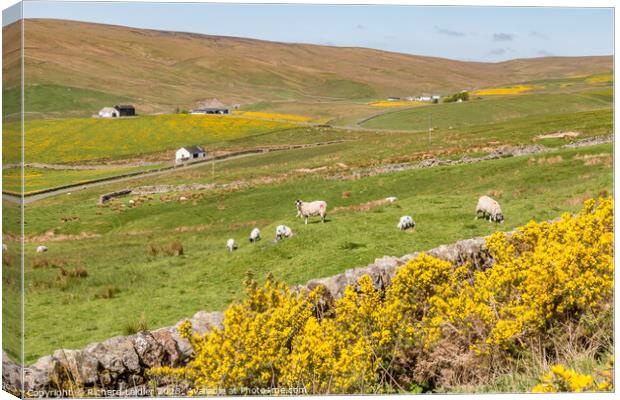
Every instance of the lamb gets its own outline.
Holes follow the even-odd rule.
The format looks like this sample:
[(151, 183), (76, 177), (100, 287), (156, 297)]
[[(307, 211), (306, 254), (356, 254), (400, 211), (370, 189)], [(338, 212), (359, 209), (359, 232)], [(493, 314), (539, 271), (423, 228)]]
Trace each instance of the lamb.
[(397, 197), (391, 196), (389, 197), (388, 197), (384, 200), (387, 201), (389, 203), (393, 203), (397, 201)]
[(280, 225), (276, 227), (276, 233), (275, 240), (278, 241), (284, 238), (287, 238), (293, 236), (293, 232), (288, 226), (284, 225)]
[(236, 243), (234, 239), (230, 238), (231, 239), (228, 239), (226, 246), (229, 252), (232, 252), (237, 249), (237, 247)]
[(326, 213), (327, 209), (327, 205), (325, 201), (320, 201), (304, 202), (300, 200), (296, 200), (295, 204), (298, 211), (297, 216), (305, 218), (305, 224), (307, 224), (309, 216), (319, 215), (321, 217), (321, 221), (325, 222)]
[(495, 222), (504, 223), (504, 217), (502, 211), (498, 202), (491, 198), (487, 196), (483, 196), (479, 198), (476, 208), (476, 220), (482, 217), (488, 219), (489, 222)]
[(398, 224), (397, 223), (397, 228), (401, 230), (406, 230), (411, 228), (415, 228), (415, 222), (411, 216), (406, 215), (401, 217)]
[(254, 228), (251, 232), (249, 237), (249, 241), (252, 243), (253, 243), (260, 240), (261, 239), (260, 235), (260, 231), (258, 228)]
[(47, 252), (48, 250), (49, 249), (45, 246), (39, 246), (36, 248), (36, 252), (39, 253)]

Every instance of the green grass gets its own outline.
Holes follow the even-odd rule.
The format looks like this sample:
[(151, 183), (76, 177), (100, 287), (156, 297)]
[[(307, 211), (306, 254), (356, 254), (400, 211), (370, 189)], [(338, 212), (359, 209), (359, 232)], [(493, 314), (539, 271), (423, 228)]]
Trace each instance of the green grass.
[[(103, 119), (97, 118), (79, 118), (56, 120), (41, 120), (27, 121), (24, 127), (26, 162), (59, 163), (82, 162), (88, 160), (113, 159), (123, 157), (138, 157), (142, 155), (169, 150), (172, 161), (176, 148), (187, 145), (206, 144), (295, 127), (293, 124), (273, 121), (227, 116), (178, 115), (141, 116), (130, 118)], [(5, 149), (18, 147), (21, 137), (18, 122), (10, 122), (3, 125), (5, 146), (3, 154), (5, 164), (19, 162), (19, 153), (5, 152)]]
[[(485, 154), (498, 146), (524, 144), (540, 144), (551, 147), (566, 144), (566, 139), (548, 139), (537, 141), (535, 136), (546, 133), (574, 130), (581, 132), (580, 138), (610, 134), (613, 130), (612, 110), (595, 111), (547, 116), (525, 117), (503, 122), (457, 129), (439, 129), (433, 132), (430, 145), (427, 132), (397, 132), (379, 131), (375, 132), (305, 128), (263, 135), (214, 145), (236, 149), (243, 146), (253, 147), (262, 143), (268, 145), (309, 143), (340, 139), (348, 142), (315, 148), (265, 154), (217, 163), (215, 170), (215, 181), (223, 183), (233, 180), (246, 180), (283, 175), (304, 174), (296, 171), (301, 168), (328, 167), (333, 174), (345, 172), (337, 165), (344, 162), (349, 168), (371, 167), (378, 164), (401, 162), (414, 162), (430, 156), (455, 159), (467, 154), (473, 157)], [(202, 168), (175, 172), (144, 180), (139, 184), (177, 184), (181, 182), (212, 182), (212, 170), (210, 164)]]
[[(292, 284), (334, 274), (352, 267), (365, 265), (382, 255), (400, 255), (469, 237), (488, 234), (498, 228), (509, 230), (532, 219), (545, 220), (580, 208), (580, 200), (612, 189), (612, 167), (605, 163), (586, 165), (578, 155), (590, 154), (612, 156), (613, 145), (601, 145), (585, 149), (571, 150), (531, 157), (510, 158), (455, 167), (444, 167), (390, 174), (352, 181), (325, 180), (322, 176), (299, 178), (244, 190), (209, 193), (194, 202), (161, 201), (158, 197), (135, 208), (116, 212), (114, 207), (100, 209), (95, 206), (99, 189), (84, 190), (67, 200), (66, 196), (47, 199), (27, 206), (27, 235), (51, 231), (58, 235), (77, 235), (84, 232), (101, 236), (86, 239), (49, 242), (50, 251), (43, 257), (65, 263), (70, 268), (85, 266), (89, 277), (58, 282), (54, 267), (32, 269), (37, 241), (26, 243), (26, 360), (31, 361), (60, 347), (76, 347), (122, 333), (124, 327), (143, 315), (149, 327), (169, 325), (201, 309), (220, 310), (241, 296), (244, 273), (251, 268), (261, 277), (270, 272)], [(293, 199), (325, 199), (330, 208), (355, 205), (393, 195), (400, 199), (397, 203), (364, 212), (345, 211), (330, 214), (326, 224), (314, 223), (305, 226), (295, 217)], [(477, 196), (491, 192), (501, 201), (507, 222), (499, 226), (472, 219)], [(184, 245), (184, 255), (177, 257), (149, 257), (146, 248), (148, 244), (169, 245), (176, 239)], [(277, 245), (271, 242), (275, 226), (282, 223), (290, 225), (297, 235)], [(399, 216), (412, 214), (418, 225), (415, 232), (400, 232), (395, 227)], [(255, 225), (263, 231), (264, 240), (251, 246), (245, 239)], [(225, 252), (225, 242), (230, 236), (239, 242), (239, 250), (232, 254)], [(111, 298), (102, 298), (97, 294), (107, 286), (119, 291)], [(538, 164), (537, 159), (561, 155), (561, 162)], [(349, 198), (341, 198), (344, 191), (352, 192)]]
[[(8, 251), (3, 255), (2, 270), (2, 347), (13, 359), (17, 361), (21, 360), (22, 326), (22, 310), (21, 305), (22, 293), (21, 289), (22, 285), (20, 264), (21, 252), (20, 244), (16, 242), (8, 243)], [(3, 241), (6, 245), (8, 241), (7, 233), (18, 234), (20, 231), (20, 226), (21, 210), (17, 204), (3, 201), (2, 209), (3, 215), (2, 221)]]
[(363, 127), (375, 129), (392, 129), (427, 130), (430, 125), (435, 128), (463, 127), (505, 121), (517, 118), (569, 113), (601, 109), (612, 109), (612, 98), (608, 96), (606, 91), (563, 93), (539, 93), (492, 97), (476, 99), (461, 103), (443, 103), (428, 107), (423, 107), (394, 112), (381, 115), (362, 124)]
[[(24, 192), (29, 193), (46, 189), (72, 184), (77, 184), (99, 179), (130, 173), (151, 170), (163, 165), (152, 165), (122, 168), (99, 169), (89, 170), (76, 170), (54, 169), (29, 167), (24, 170)], [(3, 180), (3, 191), (17, 193), (21, 193), (21, 168), (8, 168), (2, 170)]]
[[(25, 108), (27, 118), (50, 116), (57, 114), (65, 116), (89, 116), (96, 113), (105, 106), (111, 106), (121, 103), (130, 103), (134, 100), (124, 96), (119, 96), (94, 90), (51, 84), (41, 84), (39, 85), (28, 85), (24, 87)], [(21, 87), (14, 87), (3, 91), (3, 113), (5, 117), (21, 112)]]

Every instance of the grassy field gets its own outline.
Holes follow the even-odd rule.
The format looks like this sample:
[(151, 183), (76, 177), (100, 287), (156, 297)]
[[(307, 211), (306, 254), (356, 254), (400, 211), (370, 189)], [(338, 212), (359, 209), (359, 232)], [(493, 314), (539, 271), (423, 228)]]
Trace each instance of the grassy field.
[[(63, 115), (61, 116), (90, 116), (96, 113), (105, 106), (111, 106), (124, 103), (131, 103), (135, 100), (125, 96), (117, 96), (107, 93), (93, 90), (50, 84), (37, 85), (25, 85), (24, 90), (26, 119)], [(16, 87), (3, 91), (3, 116), (8, 117), (21, 112), (21, 87)]]
[[(225, 183), (234, 180), (248, 180), (279, 176), (308, 175), (303, 169), (326, 168), (330, 174), (345, 173), (351, 169), (390, 163), (419, 161), (426, 158), (458, 158), (464, 155), (479, 156), (504, 145), (537, 144), (553, 147), (566, 144), (568, 139), (551, 139), (537, 140), (537, 135), (561, 131), (581, 131), (579, 138), (610, 134), (614, 129), (611, 109), (587, 112), (550, 116), (525, 117), (503, 122), (456, 129), (439, 129), (433, 132), (430, 144), (427, 132), (409, 132), (365, 131), (304, 128), (262, 135), (222, 144), (225, 148), (233, 150), (246, 146), (293, 144), (308, 143), (343, 139), (347, 142), (314, 148), (265, 154), (217, 163), (215, 170), (215, 181)], [(186, 171), (177, 171), (154, 178), (141, 180), (146, 184), (190, 182), (211, 182), (213, 178), (211, 166)]]
[[(278, 174), (304, 174), (297, 169), (326, 167), (333, 172), (341, 172), (343, 163), (346, 169), (371, 166), (376, 164), (420, 160), (428, 157), (453, 158), (466, 154), (473, 155), (485, 154), (502, 145), (534, 143), (550, 146), (556, 146), (566, 143), (566, 139), (553, 139), (537, 140), (538, 135), (562, 131), (580, 131), (580, 138), (608, 134), (613, 131), (612, 110), (597, 110), (575, 113), (516, 118), (508, 121), (450, 129), (437, 129), (433, 133), (429, 144), (427, 132), (399, 132), (305, 127), (271, 131), (210, 143), (206, 150), (232, 152), (255, 148), (276, 147), (334, 141), (346, 141), (342, 143), (314, 148), (252, 156), (247, 158), (217, 163), (215, 180), (222, 183), (236, 179), (253, 179)], [(30, 169), (26, 177), (26, 192), (73, 183), (80, 183), (104, 177), (158, 167), (151, 165), (143, 167), (121, 168), (101, 170), (64, 170)], [(174, 184), (184, 180), (195, 182), (209, 182), (213, 179), (211, 167), (171, 172), (146, 180), (150, 184), (165, 183)], [(18, 169), (3, 170), (4, 190), (19, 191)]]
[(469, 126), (494, 122), (498, 122), (526, 116), (549, 115), (600, 109), (611, 109), (613, 103), (612, 96), (612, 87), (593, 91), (577, 92), (524, 94), (512, 96), (491, 97), (471, 100), (463, 103), (446, 103), (394, 112), (381, 115), (362, 123), (363, 127), (375, 129), (391, 129), (428, 130), (429, 124), (434, 128), (443, 128)]
[[(7, 352), (15, 361), (21, 361), (22, 331), (22, 278), (20, 265), (21, 251), (21, 247), (19, 243), (14, 242), (9, 244), (6, 252), (3, 251), (2, 276), (2, 342), (3, 350)], [(21, 209), (16, 203), (8, 202), (3, 200), (2, 207), (2, 229), (3, 235), (8, 233), (15, 235), (20, 233), (21, 221)], [(7, 244), (7, 237), (3, 236), (3, 243)]]
[[(81, 183), (104, 178), (135, 172), (145, 171), (163, 166), (161, 165), (149, 165), (147, 166), (142, 166), (123, 168), (97, 169), (91, 170), (69, 170), (61, 169), (33, 168), (29, 167), (24, 170), (24, 192), (28, 193), (64, 185)], [(3, 182), (3, 191), (8, 192), (17, 193), (21, 192), (21, 168), (8, 168), (2, 170)]]
[[(184, 145), (205, 144), (259, 134), (271, 131), (291, 128), (297, 126), (289, 123), (251, 118), (176, 114), (174, 115), (140, 116), (133, 118), (107, 119), (91, 118), (28, 121), (25, 126), (26, 162), (57, 163), (72, 163), (90, 160), (112, 159), (131, 156), (138, 156), (171, 149), (170, 160), (174, 158), (173, 150)], [(15, 122), (3, 124), (6, 145), (14, 145), (20, 141), (19, 125)], [(4, 163), (19, 162), (19, 154), (3, 153)]]
[[(498, 228), (486, 222), (473, 220), (473, 209), (478, 195), (491, 193), (501, 201), (506, 216), (505, 231), (532, 219), (541, 220), (553, 218), (562, 212), (579, 209), (582, 199), (612, 190), (612, 145), (601, 145), (586, 149), (561, 151), (541, 156), (510, 158), (457, 167), (445, 167), (397, 173), (352, 181), (326, 180), (321, 176), (298, 177), (245, 190), (212, 192), (187, 202), (178, 202), (175, 196), (156, 196), (138, 207), (120, 210), (124, 199), (106, 208), (96, 208), (97, 189), (76, 192), (69, 201), (64, 197), (49, 198), (29, 205), (27, 213), (26, 276), (26, 341), (28, 362), (59, 347), (78, 347), (92, 341), (123, 333), (125, 326), (143, 315), (151, 327), (169, 325), (199, 309), (218, 310), (241, 295), (244, 273), (251, 268), (262, 278), (269, 271), (290, 283), (302, 283), (312, 278), (330, 275), (351, 267), (365, 265), (377, 257), (427, 249), (463, 238), (487, 234)], [(305, 226), (295, 218), (293, 202), (297, 198), (326, 200), (331, 208), (344, 207), (341, 211), (330, 214), (327, 224), (313, 223)], [(169, 246), (175, 241), (182, 242), (183, 256), (156, 256), (149, 254), (148, 245)], [(277, 245), (271, 242), (275, 226), (285, 222), (297, 232), (297, 236)], [(402, 214), (412, 214), (418, 224), (415, 232), (400, 233), (394, 226)], [(396, 204), (360, 211), (355, 206), (393, 195), (400, 199)], [(264, 240), (250, 247), (245, 237), (255, 225), (262, 229)], [(61, 277), (60, 266), (69, 272), (81, 267), (87, 270), (88, 277)], [(230, 236), (237, 239), (241, 249), (228, 255), (223, 245)], [(45, 242), (51, 250), (42, 256), (34, 255), (34, 247)], [(46, 232), (47, 236), (34, 236)]]

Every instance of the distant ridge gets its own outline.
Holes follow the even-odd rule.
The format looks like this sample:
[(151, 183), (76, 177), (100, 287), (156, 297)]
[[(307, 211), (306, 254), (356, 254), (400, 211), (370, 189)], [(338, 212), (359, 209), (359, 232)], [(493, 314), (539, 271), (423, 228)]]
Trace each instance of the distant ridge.
[[(26, 19), (25, 24), (25, 74), (27, 84), (57, 85), (90, 90), (130, 99), (148, 111), (165, 111), (177, 107), (190, 107), (203, 99), (216, 98), (227, 104), (237, 103), (244, 104), (263, 101), (302, 100), (332, 101), (339, 99), (364, 99), (427, 93), (442, 93), (528, 80), (556, 78), (612, 71), (612, 56), (552, 57), (513, 60), (497, 63), (467, 62), (433, 57), (402, 54), (372, 49), (272, 42), (262, 40), (154, 30), (65, 20), (41, 19)], [(7, 57), (3, 66), (4, 72), (12, 70), (19, 58)], [(13, 24), (4, 28), (5, 37), (16, 37), (17, 26)], [(10, 85), (11, 74), (3, 74), (5, 86)], [(5, 46), (5, 54), (13, 54), (15, 49)]]

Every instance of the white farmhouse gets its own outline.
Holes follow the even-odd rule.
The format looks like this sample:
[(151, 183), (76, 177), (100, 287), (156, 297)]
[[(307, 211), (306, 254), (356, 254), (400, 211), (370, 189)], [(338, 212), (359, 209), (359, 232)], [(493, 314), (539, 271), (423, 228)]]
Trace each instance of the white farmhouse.
[(120, 116), (119, 111), (116, 109), (112, 107), (104, 107), (98, 112), (99, 117), (104, 118), (115, 118)]
[(206, 153), (204, 149), (200, 146), (190, 146), (181, 148), (176, 151), (175, 160), (176, 163), (179, 164), (184, 162), (193, 161), (206, 158)]

